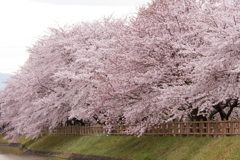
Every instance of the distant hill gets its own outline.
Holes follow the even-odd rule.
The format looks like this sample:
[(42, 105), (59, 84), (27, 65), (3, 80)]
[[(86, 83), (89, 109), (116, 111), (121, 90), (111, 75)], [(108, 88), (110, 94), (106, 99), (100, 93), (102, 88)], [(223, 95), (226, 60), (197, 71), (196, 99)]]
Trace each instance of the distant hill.
[(0, 73), (0, 91), (4, 89), (6, 85), (7, 84), (2, 83), (2, 82), (7, 80), (8, 79), (12, 76), (12, 74), (2, 73)]

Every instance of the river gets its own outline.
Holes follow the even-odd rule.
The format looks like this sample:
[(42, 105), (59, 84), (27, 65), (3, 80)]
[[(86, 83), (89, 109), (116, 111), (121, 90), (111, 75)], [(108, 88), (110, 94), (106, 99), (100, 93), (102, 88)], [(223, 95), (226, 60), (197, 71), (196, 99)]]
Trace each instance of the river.
[(21, 150), (17, 147), (1, 146), (0, 147), (0, 160), (64, 160), (60, 158), (47, 157), (31, 155), (23, 154)]

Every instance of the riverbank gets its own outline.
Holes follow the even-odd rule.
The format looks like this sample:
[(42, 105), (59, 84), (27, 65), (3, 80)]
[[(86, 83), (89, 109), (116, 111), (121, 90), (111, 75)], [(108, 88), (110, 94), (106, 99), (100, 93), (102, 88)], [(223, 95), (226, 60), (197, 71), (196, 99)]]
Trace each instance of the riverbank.
[[(4, 135), (0, 135), (0, 146), (17, 147), (19, 147), (23, 154), (32, 155), (44, 156), (49, 157), (53, 157), (65, 159), (70, 160), (94, 160), (92, 159), (101, 160), (132, 160), (127, 158), (121, 159), (123, 158), (117, 158), (109, 156), (98, 155), (86, 154), (78, 154), (71, 151), (62, 151), (58, 150), (54, 151), (49, 148), (43, 148), (46, 150), (41, 149), (37, 149), (31, 146), (36, 143), (37, 143), (43, 138), (43, 139), (47, 137), (39, 137), (37, 140), (33, 140), (30, 138), (25, 139), (25, 136), (21, 136), (19, 141), (16, 142), (18, 143), (8, 143), (8, 140), (3, 140)], [(51, 139), (54, 138), (50, 135), (48, 135), (46, 141), (52, 143), (54, 143), (55, 140)], [(67, 139), (71, 138), (68, 136), (61, 136), (61, 138), (64, 137)], [(41, 144), (40, 144), (40, 146), (44, 146)], [(37, 148), (39, 147), (39, 145), (36, 145), (38, 146)], [(76, 138), (75, 135), (74, 138)]]
[[(44, 159), (52, 159), (54, 156), (54, 159), (59, 160), (124, 160), (120, 158), (108, 157), (106, 156), (90, 155), (77, 154), (64, 152), (52, 151), (45, 150), (29, 149), (25, 147), (21, 146), (23, 145), (19, 143), (0, 143), (0, 158), (1, 160), (1, 155), (6, 155), (9, 159), (9, 155), (17, 155), (13, 158), (20, 159), (24, 158), (23, 157), (27, 159), (34, 159), (42, 157), (44, 157)], [(126, 160), (132, 160), (130, 159), (123, 159)]]
[[(58, 153), (53, 156), (59, 157), (63, 157), (69, 156), (74, 154), (83, 155), (97, 155), (109, 157), (139, 159), (143, 160), (148, 159), (174, 159), (178, 160), (183, 159), (203, 160), (207, 159), (211, 160), (220, 159), (240, 159), (240, 137), (223, 137), (219, 138), (197, 137), (158, 137), (146, 136), (138, 138), (133, 136), (108, 136), (104, 134), (99, 135), (81, 136), (66, 136), (48, 135), (35, 140), (29, 139), (25, 140), (23, 135), (18, 143), (21, 143), (23, 149), (26, 148), (35, 150), (52, 151)], [(0, 142), (4, 142), (1, 139)]]

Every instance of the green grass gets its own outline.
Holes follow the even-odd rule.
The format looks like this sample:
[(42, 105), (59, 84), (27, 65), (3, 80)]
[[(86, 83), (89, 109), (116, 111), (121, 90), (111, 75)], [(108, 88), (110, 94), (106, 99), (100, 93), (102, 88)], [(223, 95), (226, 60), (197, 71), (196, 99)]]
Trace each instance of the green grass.
[(66, 153), (91, 154), (96, 155), (101, 155), (115, 157), (128, 158), (146, 160), (153, 160), (157, 159), (162, 160), (203, 160), (236, 159), (240, 159), (240, 137), (224, 137), (220, 138), (196, 137), (158, 137), (146, 136), (138, 138), (133, 136), (107, 136), (104, 134), (100, 136), (96, 135), (86, 136), (65, 136), (49, 135), (38, 139), (37, 141), (29, 139), (26, 140), (20, 139), (21, 143), (28, 148), (42, 150), (63, 151)]

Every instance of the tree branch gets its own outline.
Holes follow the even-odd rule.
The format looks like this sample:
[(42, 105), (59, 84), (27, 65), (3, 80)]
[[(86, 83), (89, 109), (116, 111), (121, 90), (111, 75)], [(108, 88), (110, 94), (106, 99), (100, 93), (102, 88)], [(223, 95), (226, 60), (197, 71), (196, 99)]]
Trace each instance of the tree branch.
[(212, 119), (214, 115), (218, 113), (218, 109), (217, 111), (216, 109), (212, 111), (209, 116), (209, 119)]
[(52, 89), (45, 86), (41, 84), (38, 77), (37, 76), (38, 82), (40, 85), (48, 90), (50, 90), (55, 93), (57, 92)]
[(227, 119), (229, 117), (234, 107), (236, 107), (238, 102), (238, 97), (231, 106), (230, 104), (230, 109), (227, 114), (226, 117), (227, 115)]

